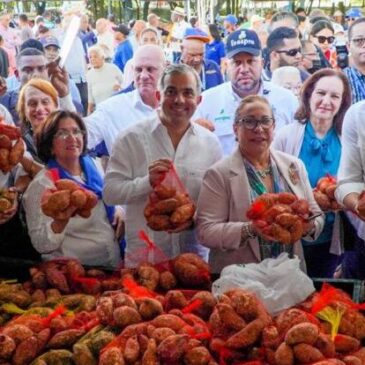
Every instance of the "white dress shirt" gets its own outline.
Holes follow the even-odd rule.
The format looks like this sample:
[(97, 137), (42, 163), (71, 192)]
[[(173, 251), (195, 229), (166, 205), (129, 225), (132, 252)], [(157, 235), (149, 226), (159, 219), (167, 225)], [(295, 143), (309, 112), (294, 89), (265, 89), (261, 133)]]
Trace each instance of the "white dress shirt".
[(117, 139), (113, 147), (112, 154), (107, 167), (103, 197), (107, 204), (120, 204), (126, 206), (126, 239), (127, 243), (126, 254), (130, 253), (140, 248), (146, 248), (145, 244), (138, 237), (138, 232), (142, 229), (146, 231), (150, 237), (163, 251), (168, 258), (174, 257), (182, 252), (196, 252), (206, 259), (209, 250), (197, 244), (194, 230), (187, 230), (181, 233), (171, 234), (164, 232), (155, 232), (147, 227), (143, 212), (148, 200), (148, 196), (152, 189), (149, 182), (148, 167), (153, 161), (163, 158), (172, 160), (180, 178), (192, 199), (196, 202), (199, 194), (203, 175), (207, 169), (222, 157), (222, 151), (217, 137), (206, 129), (193, 123), (183, 136), (176, 150), (174, 148), (166, 128), (158, 116), (145, 120), (125, 130)]
[(36, 176), (27, 189), (23, 197), (23, 202), (26, 214), (28, 230), (33, 246), (38, 252), (42, 254), (42, 259), (47, 260), (62, 256), (78, 258), (82, 264), (91, 265), (114, 267), (118, 265), (120, 258), (120, 253), (118, 244), (115, 238), (115, 234), (109, 222), (103, 201), (99, 200), (97, 205), (92, 211), (90, 217), (86, 219), (79, 216), (76, 216), (70, 219), (64, 231), (58, 234), (53, 232), (51, 226), (53, 219), (44, 215), (41, 209), (41, 199), (43, 194), (46, 189), (54, 187), (53, 183), (48, 176), (46, 169), (42, 169)]
[[(202, 101), (199, 105), (192, 119), (193, 121), (199, 118), (205, 118), (215, 124), (215, 133), (219, 138), (225, 155), (230, 155), (233, 151), (236, 145), (233, 129), (234, 116), (239, 104), (242, 99), (233, 91), (231, 82), (227, 82), (207, 90), (202, 93)], [(277, 130), (283, 126), (293, 122), (295, 113), (298, 107), (298, 101), (294, 94), (288, 90), (263, 80), (258, 95), (266, 98), (269, 102), (273, 110)]]
[(119, 94), (112, 97), (97, 105), (96, 111), (86, 118), (84, 120), (86, 124), (88, 132), (88, 148), (93, 149), (100, 143), (104, 141), (107, 147), (109, 154), (111, 154), (113, 143), (121, 131), (141, 120), (156, 116), (156, 110), (143, 102), (137, 89), (127, 93)]

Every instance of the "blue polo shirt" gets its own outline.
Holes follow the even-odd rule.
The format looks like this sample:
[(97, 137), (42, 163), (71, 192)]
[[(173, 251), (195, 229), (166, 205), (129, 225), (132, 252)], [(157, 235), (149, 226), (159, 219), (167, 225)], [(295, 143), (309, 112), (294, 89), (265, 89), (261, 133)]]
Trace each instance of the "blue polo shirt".
[(217, 63), (211, 60), (205, 60), (204, 62), (203, 69), (200, 75), (200, 77), (202, 85), (202, 91), (207, 90), (223, 83), (223, 77), (220, 68)]
[(225, 51), (225, 47), (223, 41), (221, 41), (213, 40), (213, 42), (206, 44), (206, 58), (207, 60), (211, 60), (215, 62), (219, 65), (221, 64), (221, 59), (225, 57), (226, 56)]
[(119, 67), (122, 72), (124, 72), (124, 68), (128, 60), (132, 58), (133, 56), (133, 50), (131, 42), (127, 39), (126, 40), (119, 44), (116, 49), (113, 61), (114, 65), (115, 64)]

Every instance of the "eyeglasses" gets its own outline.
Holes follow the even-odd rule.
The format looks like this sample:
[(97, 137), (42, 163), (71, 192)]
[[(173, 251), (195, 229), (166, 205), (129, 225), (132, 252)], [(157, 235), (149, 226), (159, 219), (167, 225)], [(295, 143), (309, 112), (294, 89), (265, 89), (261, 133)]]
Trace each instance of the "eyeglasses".
[(275, 120), (271, 117), (265, 116), (260, 120), (256, 119), (252, 117), (246, 116), (237, 121), (239, 122), (238, 123), (242, 125), (247, 129), (252, 130), (256, 129), (259, 124), (264, 129), (268, 129), (273, 125), (274, 121)]
[(365, 42), (365, 38), (357, 38), (353, 39), (350, 41), (354, 43), (356, 47), (360, 47), (364, 46)]
[(84, 136), (85, 135), (85, 131), (79, 129), (75, 129), (70, 131), (69, 130), (61, 129), (62, 130), (58, 130), (55, 135), (54, 138), (58, 138), (62, 140), (66, 140), (68, 137), (72, 136), (76, 138), (80, 138)]
[(287, 55), (287, 56), (294, 57), (299, 53), (301, 53), (301, 48), (294, 48), (296, 49), (284, 50), (276, 50), (275, 52), (279, 53), (283, 53)]
[(327, 40), (328, 44), (332, 44), (335, 40), (335, 37), (333, 36), (326, 37), (324, 36), (313, 36), (319, 40), (317, 41), (321, 44), (324, 44)]

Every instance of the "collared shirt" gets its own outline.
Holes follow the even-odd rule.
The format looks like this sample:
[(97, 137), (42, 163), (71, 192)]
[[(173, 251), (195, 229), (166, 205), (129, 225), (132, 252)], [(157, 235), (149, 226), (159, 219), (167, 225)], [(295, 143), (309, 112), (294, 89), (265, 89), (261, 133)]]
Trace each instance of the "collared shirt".
[(97, 105), (96, 110), (91, 115), (84, 119), (87, 126), (88, 134), (88, 146), (90, 149), (94, 148), (103, 141), (105, 142), (109, 155), (111, 152), (113, 143), (120, 132), (139, 121), (146, 118), (153, 117), (156, 115), (156, 110), (145, 104), (141, 98), (138, 90), (137, 89), (131, 92), (115, 95)]
[(352, 102), (353, 104), (365, 99), (365, 75), (359, 72), (356, 68), (352, 67), (347, 67), (347, 68), (343, 70), (347, 77), (351, 88)]
[[(115, 142), (105, 177), (105, 185), (103, 195), (105, 202), (126, 205), (126, 239), (127, 243), (126, 252), (127, 257), (133, 252), (146, 246), (138, 237), (138, 232), (142, 229), (146, 231), (150, 237), (163, 251), (168, 258), (172, 258), (182, 252), (194, 252), (199, 253), (206, 258), (207, 249), (197, 244), (194, 230), (187, 230), (180, 233), (172, 234), (154, 231), (148, 228), (143, 213), (148, 197), (152, 190), (149, 182), (148, 167), (155, 160), (165, 158), (172, 160), (176, 168), (178, 175), (191, 198), (196, 202), (198, 197), (203, 176), (206, 170), (221, 158), (222, 152), (217, 137), (206, 129), (193, 123), (183, 136), (176, 150), (173, 145), (167, 130), (157, 115), (138, 123), (124, 131)], [(202, 153), (208, 149), (210, 153)]]
[(223, 83), (223, 77), (219, 67), (214, 61), (209, 60), (205, 60), (203, 66), (202, 71), (200, 74), (200, 76), (202, 84), (202, 91), (207, 90)]
[(114, 64), (118, 66), (121, 71), (124, 72), (124, 68), (128, 60), (132, 58), (133, 56), (133, 50), (131, 42), (127, 39), (126, 39), (117, 46), (114, 57), (113, 62)]
[[(233, 91), (231, 82), (227, 82), (203, 92), (202, 97), (202, 101), (199, 105), (192, 119), (193, 121), (199, 118), (209, 119), (215, 126), (215, 133), (219, 138), (225, 155), (231, 154), (236, 144), (233, 129), (233, 125), (235, 112), (239, 104), (242, 99)], [(276, 130), (294, 121), (294, 115), (298, 107), (298, 101), (294, 94), (288, 90), (263, 80), (258, 95), (265, 97), (269, 102), (273, 110), (275, 121)]]
[(206, 53), (206, 59), (209, 59), (215, 62), (219, 65), (221, 65), (221, 59), (225, 57), (225, 53), (224, 42), (222, 41), (213, 40), (211, 43), (206, 44), (206, 49), (205, 47)]

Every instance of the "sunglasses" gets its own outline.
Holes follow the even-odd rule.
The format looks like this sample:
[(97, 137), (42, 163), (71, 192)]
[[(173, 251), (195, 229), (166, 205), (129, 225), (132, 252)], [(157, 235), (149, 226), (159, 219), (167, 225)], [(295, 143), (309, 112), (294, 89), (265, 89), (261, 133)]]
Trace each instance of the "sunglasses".
[(361, 47), (365, 44), (365, 38), (355, 38), (357, 39), (352, 39), (351, 42), (352, 42), (356, 45), (354, 46)]
[(327, 40), (328, 44), (332, 44), (335, 40), (335, 37), (333, 36), (328, 37), (322, 36), (315, 36), (320, 44), (324, 44)]
[(301, 53), (301, 48), (294, 48), (296, 49), (284, 50), (276, 50), (277, 53), (283, 53), (287, 55), (287, 56), (294, 57), (299, 53)]

